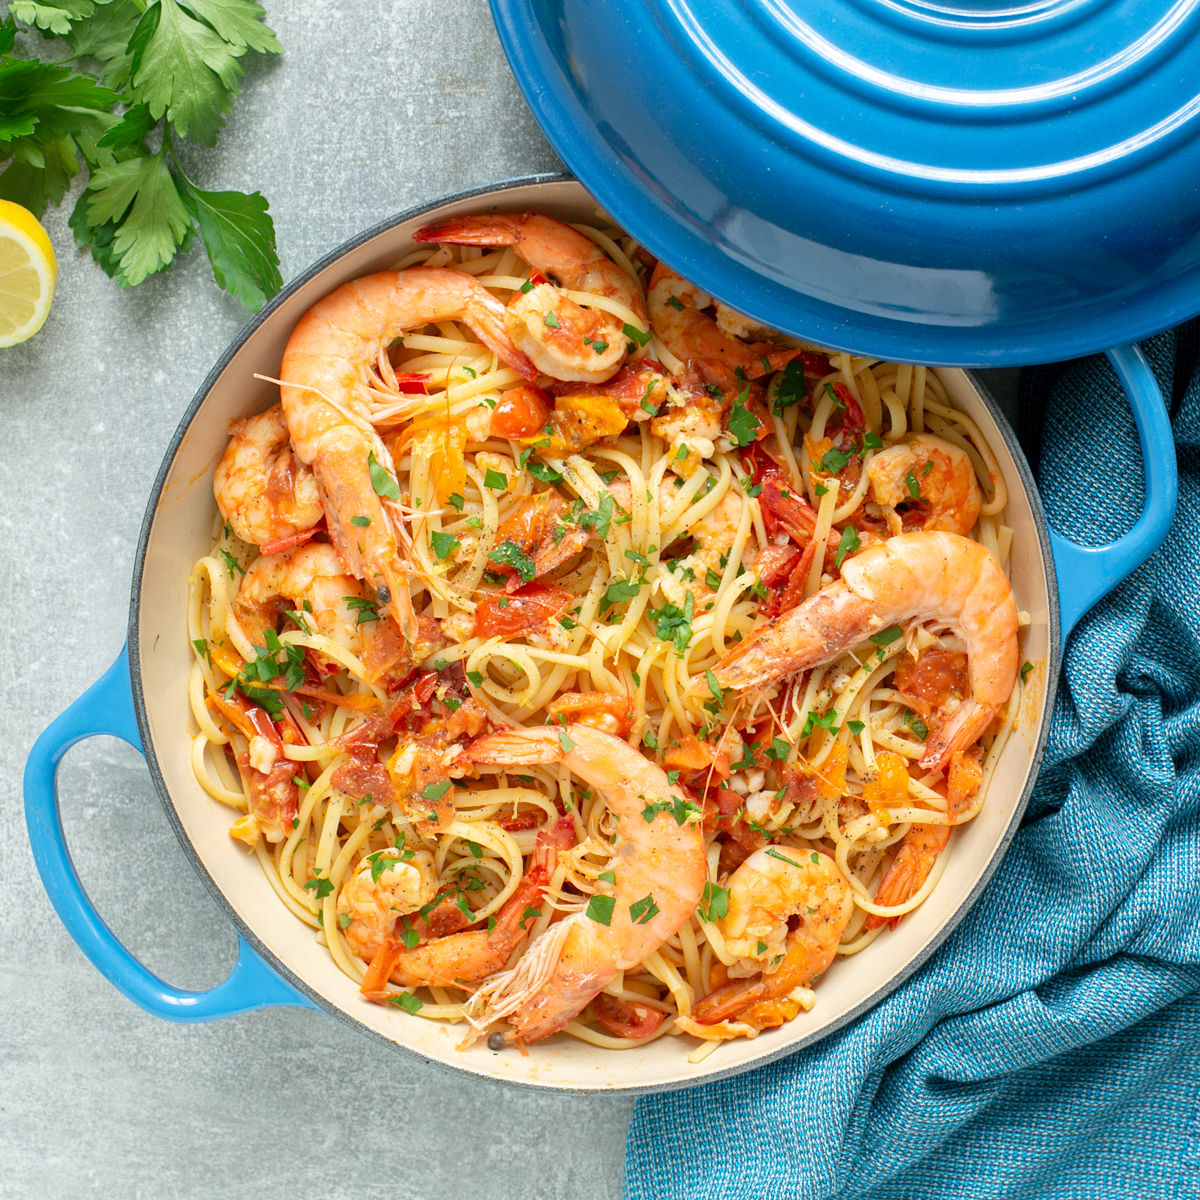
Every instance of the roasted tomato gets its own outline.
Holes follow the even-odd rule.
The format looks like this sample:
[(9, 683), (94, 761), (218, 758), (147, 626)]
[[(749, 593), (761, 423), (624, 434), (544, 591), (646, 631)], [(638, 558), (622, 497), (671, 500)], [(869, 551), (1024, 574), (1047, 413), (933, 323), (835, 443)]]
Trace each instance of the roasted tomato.
[(492, 413), (490, 431), (492, 436), (509, 439), (530, 438), (539, 433), (546, 425), (553, 407), (553, 401), (547, 393), (533, 385), (527, 384), (509, 389), (501, 397)]
[(483, 637), (506, 637), (545, 625), (565, 611), (573, 600), (573, 596), (565, 590), (536, 582), (532, 582), (511, 593), (486, 595), (478, 604), (475, 615), (475, 635)]
[(664, 1019), (664, 1012), (650, 1006), (627, 1001), (602, 992), (595, 999), (593, 1006), (597, 1021), (614, 1036), (635, 1040), (647, 1037), (657, 1029)]

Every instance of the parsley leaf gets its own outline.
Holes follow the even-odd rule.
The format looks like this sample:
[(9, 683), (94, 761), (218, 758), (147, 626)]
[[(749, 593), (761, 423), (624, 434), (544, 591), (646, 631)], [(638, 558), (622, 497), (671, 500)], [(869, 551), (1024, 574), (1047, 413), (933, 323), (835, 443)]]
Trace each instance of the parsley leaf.
[(524, 582), (532, 581), (535, 577), (536, 571), (533, 559), (516, 543), (510, 540), (505, 540), (491, 550), (488, 556), (491, 561), (495, 563), (512, 567)]
[(727, 914), (728, 908), (729, 893), (717, 884), (709, 882), (704, 885), (703, 900), (706, 907), (702, 908), (700, 914), (703, 920), (710, 922), (724, 918)]
[(589, 900), (585, 914), (592, 920), (605, 926), (610, 926), (616, 901), (614, 896), (600, 895), (593, 895)]
[(831, 448), (824, 456), (818, 468), (823, 473), (830, 475), (837, 475), (850, 461), (850, 455), (836, 448)]
[(835, 565), (840, 569), (845, 558), (861, 549), (861, 542), (856, 529), (852, 526), (847, 526), (842, 532), (835, 558)]
[(907, 471), (904, 479), (905, 485), (912, 499), (916, 500), (920, 500), (920, 487), (911, 469)]
[(423, 1002), (414, 994), (410, 992), (401, 992), (389, 996), (386, 1002), (390, 1005), (403, 1008), (411, 1014), (417, 1014), (424, 1006)]
[(247, 194), (237, 191), (208, 192), (198, 188), (185, 178), (181, 199), (199, 228), (217, 284), (255, 313), (283, 287), (275, 246), (275, 230), (266, 199), (258, 192)]
[(399, 487), (395, 479), (387, 469), (379, 463), (373, 451), (368, 455), (368, 464), (371, 483), (376, 495), (398, 501), (400, 497)]
[(634, 924), (646, 924), (655, 916), (659, 914), (660, 910), (655, 902), (652, 893), (632, 904), (629, 908), (630, 916)]
[(653, 335), (650, 331), (643, 332), (630, 324), (624, 322), (622, 331), (625, 337), (635, 344), (640, 348), (646, 346), (650, 341)]
[(881, 647), (891, 644), (902, 636), (902, 631), (899, 626), (892, 626), (877, 633), (870, 636), (869, 640), (873, 643)]
[(677, 653), (681, 658), (693, 635), (691, 622), (694, 610), (694, 595), (689, 592), (686, 596), (683, 610), (669, 601), (657, 610), (648, 610), (647, 617), (656, 623), (655, 629), (656, 635), (660, 640), (673, 642)]
[(1021, 682), (1024, 683), (1033, 669), (1033, 663), (1027, 660), (1020, 669), (1020, 674)]
[(775, 415), (782, 416), (786, 409), (799, 403), (805, 399), (807, 388), (801, 360), (793, 357), (785, 366), (776, 387), (773, 409)]
[(757, 417), (743, 405), (743, 395), (748, 395), (748, 390), (735, 401), (726, 425), (731, 440), (737, 447), (743, 447), (755, 441), (761, 424)]
[(525, 467), (533, 477), (543, 482), (552, 483), (560, 481), (563, 477), (562, 473), (541, 462), (528, 462)]
[(433, 531), (430, 536), (433, 549), (439, 559), (444, 560), (451, 554), (458, 549), (461, 543), (459, 539), (448, 533), (441, 531)]
[(766, 856), (772, 857), (799, 869), (800, 869), (800, 864), (776, 850), (773, 846), (766, 850)]
[(131, 287), (169, 266), (178, 250), (185, 245), (191, 234), (191, 220), (162, 152), (154, 156), (136, 156), (93, 172), (88, 187), (86, 221), (91, 228), (111, 221), (116, 228), (111, 244), (111, 257), (117, 279), (123, 287)]
[(487, 468), (484, 480), (486, 487), (490, 489), (507, 489), (508, 483), (508, 479), (506, 475), (492, 468)]

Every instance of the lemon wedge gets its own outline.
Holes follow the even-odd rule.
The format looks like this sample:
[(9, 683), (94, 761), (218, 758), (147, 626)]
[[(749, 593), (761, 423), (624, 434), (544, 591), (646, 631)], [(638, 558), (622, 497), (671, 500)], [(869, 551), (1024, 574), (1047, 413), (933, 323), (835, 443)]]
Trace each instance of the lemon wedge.
[(12, 346), (33, 336), (43, 325), (49, 312), (57, 278), (57, 263), (54, 251), (46, 232), (30, 211), (15, 203), (0, 199), (0, 348)]

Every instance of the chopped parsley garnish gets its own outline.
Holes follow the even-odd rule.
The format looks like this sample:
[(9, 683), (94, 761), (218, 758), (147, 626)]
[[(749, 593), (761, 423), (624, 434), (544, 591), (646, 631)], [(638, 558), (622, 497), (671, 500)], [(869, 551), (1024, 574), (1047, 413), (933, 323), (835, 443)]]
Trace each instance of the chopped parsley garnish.
[(563, 477), (562, 473), (541, 462), (527, 462), (526, 468), (530, 474), (541, 482), (552, 483), (560, 481)]
[(370, 478), (373, 490), (379, 496), (398, 501), (400, 497), (399, 487), (395, 479), (389, 471), (379, 463), (373, 451), (368, 455), (368, 463)]
[(334, 886), (331, 880), (317, 877), (309, 880), (303, 885), (305, 889), (313, 891), (315, 898), (319, 900), (328, 896), (334, 891)]
[(420, 793), (421, 797), (432, 802), (436, 802), (441, 799), (452, 786), (450, 780), (445, 780), (440, 782), (427, 785)]
[(846, 723), (853, 736), (859, 736), (865, 728), (865, 724), (863, 722), (856, 720), (851, 720)]
[(609, 343), (601, 341), (595, 341), (592, 345), (593, 350), (598, 354), (602, 354), (609, 348)]
[(920, 490), (920, 486), (911, 469), (906, 473), (904, 481), (907, 489), (912, 499), (919, 500), (921, 495)]
[(934, 464), (930, 458), (926, 463), (922, 473), (922, 477), (927, 476), (933, 468)]
[(860, 457), (865, 457), (867, 450), (875, 450), (882, 449), (883, 445), (882, 438), (876, 433), (869, 430), (865, 432)]
[(847, 526), (842, 532), (835, 558), (835, 565), (839, 570), (846, 557), (858, 551), (861, 547), (861, 542), (856, 529), (852, 526)]
[(898, 626), (892, 626), (877, 633), (870, 636), (869, 640), (873, 643), (881, 647), (886, 646), (894, 642), (902, 636), (902, 629)]
[(589, 900), (585, 914), (592, 920), (605, 926), (610, 926), (616, 901), (614, 896), (604, 895), (593, 895)]
[(737, 447), (743, 447), (755, 441), (762, 424), (755, 415), (743, 405), (743, 400), (748, 394), (748, 388), (735, 401), (726, 425), (731, 440)]
[(653, 335), (648, 331), (644, 332), (629, 323), (624, 323), (622, 330), (625, 337), (635, 344), (639, 348), (645, 347), (650, 341)]
[(910, 710), (906, 710), (903, 718), (906, 725), (909, 726), (917, 737), (923, 741), (927, 740), (929, 735), (928, 728), (921, 718), (915, 714)]
[(607, 493), (601, 498), (597, 510), (584, 511), (579, 515), (578, 523), (581, 527), (593, 530), (599, 538), (606, 539), (612, 519), (614, 501), (612, 495)]
[(410, 992), (401, 992), (388, 997), (387, 1003), (404, 1009), (411, 1014), (417, 1014), (424, 1006), (423, 1002), (414, 994)]
[(491, 550), (488, 556), (491, 561), (498, 564), (510, 566), (525, 583), (531, 581), (535, 578), (536, 570), (533, 559), (516, 543), (510, 540), (505, 540)]
[(694, 596), (690, 592), (686, 595), (683, 609), (669, 602), (664, 604), (661, 608), (648, 610), (647, 617), (656, 623), (655, 634), (660, 640), (673, 642), (677, 655), (682, 657), (693, 636), (693, 632), (691, 624), (694, 612)]
[(1020, 674), (1021, 682), (1024, 683), (1033, 669), (1033, 663), (1027, 660), (1020, 669)]
[(674, 296), (670, 296), (667, 301), (676, 311), (680, 312), (684, 311), (684, 306), (678, 298)]
[(508, 483), (508, 479), (506, 475), (492, 468), (487, 468), (484, 480), (485, 486), (490, 489), (507, 489)]
[(629, 910), (631, 918), (634, 924), (646, 924), (655, 916), (659, 914), (660, 910), (654, 901), (651, 893), (642, 899), (631, 904)]
[(351, 518), (351, 524), (357, 527), (364, 528), (371, 526), (371, 519), (368, 517), (359, 515)]
[(851, 456), (838, 448), (831, 448), (823, 457), (818, 469), (828, 475), (837, 475), (849, 462)]
[(470, 377), (473, 381), (477, 378), (477, 374), (475, 370), (469, 367), (464, 366), (463, 369)]
[(440, 560), (444, 560), (459, 548), (460, 544), (459, 539), (448, 533), (441, 531), (432, 531), (431, 536), (432, 548)]
[(521, 918), (519, 922), (520, 928), (525, 929), (528, 922), (541, 917), (542, 913), (541, 909), (533, 906), (527, 906), (524, 910)]
[(650, 728), (643, 731), (642, 740), (643, 744), (649, 749), (653, 751), (657, 751), (658, 747), (657, 737)]
[(653, 802), (648, 802), (642, 811), (642, 817), (647, 823), (651, 823), (659, 812), (670, 812), (678, 825), (682, 826), (690, 817), (701, 814), (700, 808), (690, 801), (673, 795), (670, 799)]
[(718, 704), (723, 703), (724, 695), (723, 689), (721, 688), (713, 671), (710, 669), (706, 671), (706, 681), (710, 692)]
[(800, 736), (807, 737), (817, 728), (822, 728), (833, 734), (837, 732), (840, 727), (836, 725), (836, 712), (832, 709), (819, 717), (815, 712), (809, 712)]
[(765, 749), (764, 753), (778, 763), (782, 763), (786, 761), (792, 748), (789, 742), (781, 738), (773, 738), (771, 746)]
[(722, 579), (721, 575), (712, 569), (708, 568), (705, 575), (705, 582), (708, 587), (713, 590), (717, 590), (720, 586)]
[(794, 358), (787, 363), (778, 379), (773, 407), (775, 415), (782, 416), (786, 409), (796, 405), (805, 398), (807, 389), (801, 360)]
[(560, 732), (558, 738), (561, 748), (564, 753), (569, 753), (573, 751), (575, 747), (574, 741), (564, 732)]
[(830, 383), (826, 382), (824, 388), (828, 396), (837, 408), (845, 410), (847, 406), (838, 396), (834, 386)]
[(709, 882), (704, 885), (703, 900), (706, 907), (702, 907), (700, 914), (703, 920), (710, 922), (724, 918), (727, 914), (728, 910), (729, 893), (717, 884)]
[(482, 685), (484, 681), (484, 675), (477, 671), (466, 671), (466, 677), (473, 686), (478, 687)]
[(615, 872), (608, 870), (600, 873), (598, 876), (598, 881), (606, 882), (615, 886)]
[(235, 556), (227, 550), (222, 548), (218, 552), (227, 570), (231, 580), (235, 579), (235, 570), (244, 575), (245, 571)]
[(349, 596), (342, 597), (347, 607), (358, 614), (356, 624), (360, 625), (366, 623), (379, 620), (378, 603), (365, 598)]
[(543, 319), (544, 326), (554, 329), (560, 329), (560, 324), (555, 314), (552, 310), (547, 312)]

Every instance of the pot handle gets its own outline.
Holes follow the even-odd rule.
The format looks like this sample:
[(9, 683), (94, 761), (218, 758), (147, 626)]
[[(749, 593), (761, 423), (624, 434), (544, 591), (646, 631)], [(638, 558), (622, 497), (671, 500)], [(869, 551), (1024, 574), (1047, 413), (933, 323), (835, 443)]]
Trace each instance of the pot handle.
[(114, 735), (143, 753), (133, 705), (127, 645), (102, 677), (43, 731), (30, 752), (24, 775), (26, 823), (37, 868), (52, 902), (71, 937), (96, 968), (123, 994), (148, 1013), (173, 1022), (201, 1022), (280, 1005), (317, 1007), (271, 969), (239, 934), (239, 957), (229, 977), (211, 990), (196, 992), (173, 988), (144, 967), (117, 938), (101, 918), (86, 893), (66, 847), (57, 790), (57, 768), (67, 750), (84, 739), (101, 734)]
[(1175, 448), (1167, 410), (1159, 386), (1141, 349), (1136, 344), (1117, 347), (1106, 353), (1123, 387), (1131, 407), (1139, 435), (1145, 479), (1146, 505), (1134, 528), (1113, 543), (1098, 547), (1083, 547), (1050, 530), (1049, 534), (1058, 586), (1062, 642), (1064, 646), (1072, 629), (1089, 609), (1158, 550), (1173, 523), (1178, 499), (1178, 478)]

